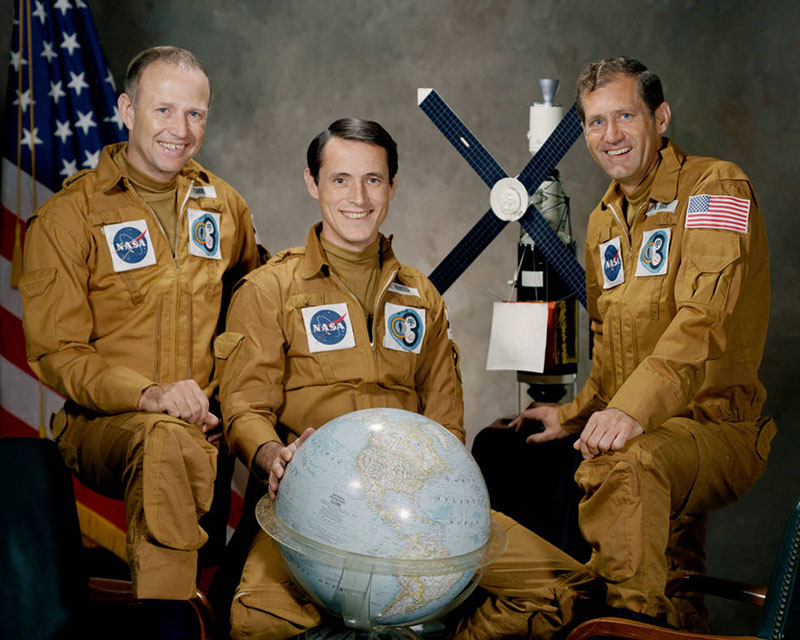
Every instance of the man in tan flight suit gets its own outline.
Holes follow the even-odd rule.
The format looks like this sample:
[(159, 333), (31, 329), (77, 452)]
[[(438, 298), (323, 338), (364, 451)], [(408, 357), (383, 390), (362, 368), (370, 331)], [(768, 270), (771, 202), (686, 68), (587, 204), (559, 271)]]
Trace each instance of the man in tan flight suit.
[[(457, 349), (452, 340), (444, 302), (429, 280), (415, 269), (397, 262), (389, 239), (378, 233), (397, 185), (397, 152), (395, 142), (378, 123), (344, 118), (333, 123), (309, 145), (305, 180), (310, 196), (319, 200), (323, 221), (310, 229), (305, 245), (279, 253), (268, 264), (248, 275), (237, 287), (228, 316), (226, 332), (214, 343), (221, 377), (220, 396), (228, 443), (255, 475), (267, 483), (274, 499), (286, 464), (313, 429), (347, 412), (372, 407), (395, 407), (421, 413), (439, 422), (464, 442), (462, 393)], [(507, 554), (488, 568), (480, 584), (488, 593), (486, 599), (458, 628), (461, 638), (496, 638), (514, 635), (548, 639), (572, 617), (574, 601), (599, 584), (586, 568), (502, 514), (493, 514), (510, 536)], [(287, 638), (321, 623), (320, 612), (294, 585), (284, 570), (276, 544), (261, 530), (253, 542), (230, 613), (234, 638)]]
[(159, 623), (186, 606), (173, 603), (194, 596), (198, 550), (208, 539), (197, 519), (208, 510), (213, 493), (217, 451), (205, 437), (220, 422), (208, 406), (216, 390), (212, 341), (219, 331), (233, 284), (260, 262), (251, 217), (245, 201), (231, 186), (192, 160), (202, 144), (211, 98), (210, 82), (202, 65), (190, 52), (174, 47), (155, 47), (133, 58), (117, 105), (129, 133), (129, 142), (105, 147), (96, 168), (83, 171), (65, 180), (64, 188), (42, 206), (28, 224), (25, 246), (24, 275), (21, 282), (28, 361), (41, 380), (67, 397), (65, 408), (54, 417), (53, 433), (64, 460), (82, 482), (104, 494), (125, 499), (128, 559), (137, 598), (142, 600), (143, 637), (160, 637)]
[(511, 425), (518, 426), (526, 419), (540, 420), (546, 429), (527, 440), (538, 443), (580, 432), (576, 445), (585, 457), (574, 478), (586, 493), (579, 507), (580, 528), (593, 550), (588, 566), (608, 582), (607, 604), (678, 625), (678, 615), (664, 593), (671, 560), (666, 553), (671, 529), (704, 526), (705, 512), (736, 501), (763, 472), (776, 428), (773, 420), (760, 416), (766, 393), (757, 376), (767, 329), (769, 301), (768, 246), (759, 205), (747, 176), (734, 163), (687, 155), (663, 136), (672, 117), (658, 78), (636, 59), (618, 58), (591, 62), (582, 72), (576, 90), (588, 151), (613, 181), (589, 220), (586, 244), (586, 269), (588, 308), (595, 337), (592, 368), (588, 382), (573, 401), (561, 406), (540, 404), (528, 409)]

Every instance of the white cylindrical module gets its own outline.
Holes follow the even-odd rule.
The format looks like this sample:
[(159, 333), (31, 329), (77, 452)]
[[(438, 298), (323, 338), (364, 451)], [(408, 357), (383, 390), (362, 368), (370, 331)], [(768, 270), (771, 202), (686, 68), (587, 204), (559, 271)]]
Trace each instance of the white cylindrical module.
[(543, 99), (542, 103), (535, 103), (530, 107), (528, 141), (530, 154), (535, 154), (541, 147), (564, 116), (564, 107), (554, 103), (560, 80), (554, 79), (540, 79), (538, 83)]
[(544, 143), (562, 119), (564, 115), (564, 110), (563, 106), (555, 104), (546, 104), (534, 103), (530, 108), (529, 130), (528, 134), (529, 144), (529, 150), (531, 154), (535, 154)]

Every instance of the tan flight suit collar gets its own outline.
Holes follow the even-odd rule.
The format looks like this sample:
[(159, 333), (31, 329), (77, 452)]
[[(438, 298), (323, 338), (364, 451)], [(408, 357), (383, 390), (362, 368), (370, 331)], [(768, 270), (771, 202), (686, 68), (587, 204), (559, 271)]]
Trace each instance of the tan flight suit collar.
[[(687, 155), (669, 139), (664, 138), (667, 144), (660, 150), (661, 161), (651, 188), (649, 199), (660, 202), (669, 203), (677, 198), (679, 174)], [(617, 180), (613, 180), (602, 199), (602, 206), (605, 210), (610, 205), (618, 206), (624, 196), (623, 192)]]
[[(304, 279), (311, 279), (320, 273), (325, 266), (329, 272), (331, 266), (320, 241), (319, 237), (322, 227), (322, 222), (318, 222), (309, 230), (306, 240), (306, 249), (300, 273)], [(400, 265), (391, 248), (391, 239), (379, 234), (382, 272), (388, 267), (393, 270), (398, 269)]]
[[(114, 158), (118, 153), (125, 153), (128, 142), (121, 142), (104, 147), (97, 168), (98, 183), (101, 190), (107, 192), (119, 184), (123, 177), (122, 173)], [(178, 175), (189, 180), (210, 184), (210, 177), (200, 164), (193, 160), (189, 160)]]

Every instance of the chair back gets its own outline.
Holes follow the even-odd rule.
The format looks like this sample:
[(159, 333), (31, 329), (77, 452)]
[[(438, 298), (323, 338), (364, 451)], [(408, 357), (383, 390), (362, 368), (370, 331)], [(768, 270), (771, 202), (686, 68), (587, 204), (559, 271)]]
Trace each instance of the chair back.
[(788, 640), (800, 638), (800, 590), (797, 586), (800, 569), (800, 501), (798, 501), (786, 526), (769, 585), (763, 611), (756, 633), (756, 637), (771, 640)]
[(0, 438), (0, 445), (0, 561), (0, 638), (48, 639), (68, 636), (70, 623), (87, 597), (87, 580), (81, 564), (81, 540), (71, 476), (52, 441), (35, 438)]

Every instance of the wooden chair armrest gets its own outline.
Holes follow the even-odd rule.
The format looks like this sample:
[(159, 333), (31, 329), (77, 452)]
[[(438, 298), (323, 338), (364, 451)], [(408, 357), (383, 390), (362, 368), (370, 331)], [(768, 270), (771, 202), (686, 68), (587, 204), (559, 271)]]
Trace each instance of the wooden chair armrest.
[(698, 574), (687, 574), (674, 579), (667, 585), (666, 594), (671, 597), (674, 593), (683, 592), (690, 592), (706, 594), (725, 598), (731, 600), (753, 604), (759, 606), (763, 606), (766, 596), (766, 587), (737, 581)]
[(567, 640), (585, 640), (595, 637), (607, 637), (637, 640), (760, 640), (754, 636), (723, 636), (689, 632), (664, 628), (636, 621), (620, 618), (609, 617), (590, 620), (583, 623), (574, 629), (569, 635)]
[(90, 577), (88, 584), (88, 592), (90, 600), (101, 602), (134, 602), (136, 599), (133, 593), (132, 584), (129, 580), (125, 580), (96, 577)]
[[(88, 591), (90, 600), (98, 602), (136, 602), (131, 581), (107, 578), (90, 577), (88, 585)], [(199, 626), (201, 640), (212, 640), (215, 626), (213, 611), (206, 595), (198, 589), (193, 597), (188, 602), (195, 612)]]

